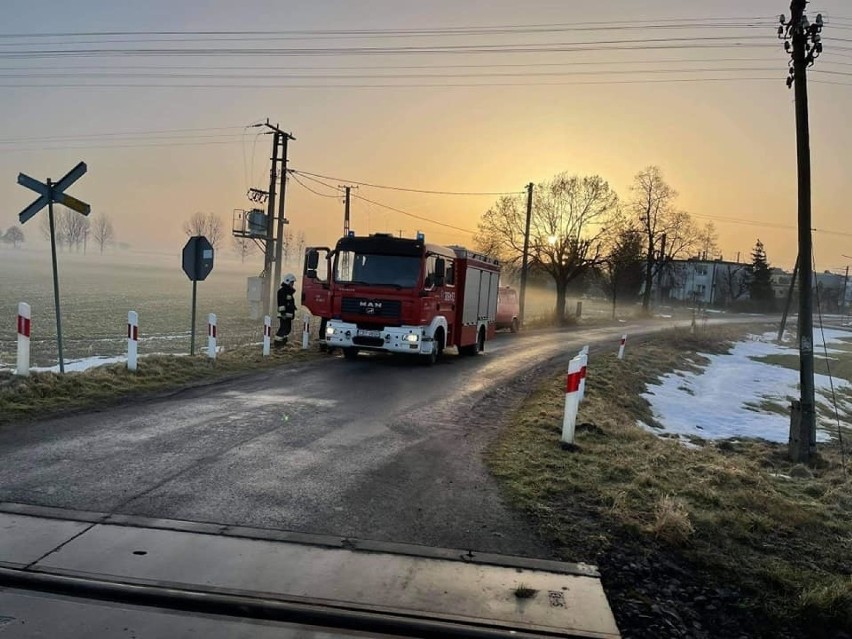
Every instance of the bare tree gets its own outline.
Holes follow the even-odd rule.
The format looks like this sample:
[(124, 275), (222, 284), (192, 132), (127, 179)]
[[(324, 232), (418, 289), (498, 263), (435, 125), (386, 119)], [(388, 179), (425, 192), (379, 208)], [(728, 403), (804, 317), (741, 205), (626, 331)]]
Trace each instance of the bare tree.
[(750, 274), (750, 269), (748, 264), (728, 264), (720, 268), (718, 275), (718, 295), (722, 304), (726, 306), (733, 302), (735, 302), (749, 292), (751, 279)]
[(224, 226), (222, 220), (212, 212), (205, 214), (201, 212), (195, 212), (189, 219), (184, 222), (183, 227), (184, 232), (190, 237), (201, 235), (205, 236), (214, 248), (218, 248), (224, 238)]
[(699, 254), (703, 259), (715, 259), (719, 252), (718, 241), (718, 234), (714, 223), (711, 221), (705, 224), (697, 233), (697, 238), (696, 243)]
[(115, 237), (114, 229), (109, 216), (101, 212), (94, 218), (93, 227), (93, 236), (95, 241), (98, 245), (101, 254), (103, 254), (105, 246), (113, 241)]
[(282, 264), (292, 263), (294, 259), (297, 264), (300, 264), (304, 250), (306, 239), (303, 231), (295, 233), (288, 227), (284, 232), (282, 247)]
[[(62, 250), (65, 248), (67, 241), (62, 226), (59, 222), (58, 216), (55, 216), (54, 221), (54, 229), (55, 241), (59, 249)], [(39, 230), (44, 239), (49, 242), (50, 240), (50, 233), (49, 218), (47, 214), (41, 216), (41, 219), (39, 225)]]
[(233, 251), (240, 257), (242, 263), (244, 263), (246, 258), (257, 250), (257, 245), (250, 238), (242, 237), (233, 237), (232, 240)]
[[(698, 231), (689, 214), (676, 208), (675, 204), (678, 194), (665, 180), (659, 167), (648, 166), (636, 175), (631, 189), (633, 194), (629, 207), (640, 223), (645, 240), (645, 256), (643, 301), (643, 309), (649, 309), (653, 281), (665, 264), (694, 250), (697, 242)], [(666, 239), (665, 251), (661, 250), (664, 235)]]
[(70, 209), (62, 208), (56, 217), (56, 225), (61, 233), (65, 243), (69, 248), (76, 248), (78, 251), (83, 248), (89, 232), (90, 223), (88, 217), (82, 215)]
[[(618, 197), (605, 180), (599, 176), (569, 176), (563, 173), (544, 183), (539, 184), (535, 190), (530, 228), (529, 251), (531, 268), (550, 275), (556, 285), (556, 319), (560, 322), (564, 320), (567, 289), (570, 283), (590, 271), (602, 258), (603, 231), (618, 211)], [(525, 207), (521, 198), (504, 196), (482, 215), (476, 242), (479, 249), (489, 251), (507, 262), (517, 264), (522, 260), (525, 228)]]
[(609, 296), (612, 302), (612, 317), (615, 318), (618, 299), (636, 301), (641, 288), (643, 275), (642, 271), (643, 259), (643, 240), (641, 230), (630, 225), (621, 227), (610, 241), (607, 253), (601, 264), (597, 269), (598, 280), (602, 288)]
[(11, 226), (2, 237), (3, 243), (12, 244), (13, 248), (18, 248), (25, 240), (24, 234), (19, 226)]

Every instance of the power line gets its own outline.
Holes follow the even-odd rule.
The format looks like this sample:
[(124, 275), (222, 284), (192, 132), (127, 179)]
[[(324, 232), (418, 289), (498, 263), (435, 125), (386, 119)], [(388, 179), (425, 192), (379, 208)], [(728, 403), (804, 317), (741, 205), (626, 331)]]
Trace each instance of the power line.
[(727, 82), (743, 81), (777, 82), (779, 77), (755, 76), (727, 76), (722, 77), (670, 78), (619, 80), (552, 82), (494, 82), (472, 83), (406, 83), (360, 84), (346, 83), (324, 84), (239, 84), (136, 83), (12, 83), (0, 84), (0, 88), (30, 88), (34, 89), (55, 88), (87, 89), (102, 88), (107, 89), (126, 88), (205, 89), (268, 89), (273, 90), (302, 89), (342, 89), (437, 88), (450, 89), (455, 88), (512, 87), (572, 86), (635, 85), (678, 83)]
[[(233, 126), (226, 127), (212, 127), (169, 129), (134, 131), (80, 134), (61, 136), (34, 136), (10, 138), (1, 138), (0, 142), (14, 142), (35, 140), (38, 141), (44, 140), (75, 139), (89, 138), (143, 136), (171, 133), (196, 132), (218, 131), (229, 130), (242, 130), (247, 127)], [(234, 133), (230, 135), (242, 135)], [(190, 137), (188, 136), (176, 136), (179, 137)]]
[(330, 180), (354, 184), (356, 185), (382, 189), (426, 194), (449, 195), (472, 196), (492, 196), (513, 195), (522, 193), (522, 191), (504, 192), (467, 192), (436, 190), (419, 189), (395, 186), (381, 185), (355, 180), (336, 177), (313, 173), (301, 170), (291, 169), (291, 173), (296, 173), (301, 175)]
[(539, 23), (516, 25), (481, 25), (415, 28), (405, 29), (349, 29), (317, 30), (147, 30), (59, 32), (0, 33), (0, 39), (75, 37), (171, 36), (298, 36), (321, 37), (350, 36), (384, 37), (397, 36), (403, 37), (424, 36), (494, 34), (526, 32), (631, 29), (672, 28), (701, 28), (710, 27), (721, 28), (763, 26), (763, 21), (774, 25), (776, 16), (739, 17), (726, 17), (647, 19), (612, 21), (592, 21), (581, 23)]
[(238, 74), (160, 73), (92, 72), (66, 73), (5, 73), (0, 69), (0, 78), (65, 78), (70, 76), (77, 77), (95, 77), (184, 79), (189, 78), (242, 79), (249, 80), (266, 79), (270, 80), (287, 79), (320, 80), (329, 79), (333, 80), (346, 79), (358, 80), (373, 79), (427, 79), (495, 77), (563, 77), (593, 75), (653, 74), (702, 73), (737, 72), (761, 72), (776, 71), (778, 66), (766, 66), (762, 67), (713, 67), (678, 69), (608, 70), (580, 71), (505, 72), (448, 73), (394, 74)]
[(755, 48), (775, 46), (770, 36), (757, 38), (767, 41), (765, 45), (756, 44), (756, 38), (745, 39), (740, 36), (694, 36), (688, 37), (600, 40), (538, 44), (500, 44), (408, 46), (389, 47), (385, 46), (348, 47), (276, 48), (94, 48), (70, 49), (38, 49), (16, 52), (0, 52), (0, 58), (19, 59), (58, 57), (135, 56), (153, 57), (158, 56), (278, 56), (393, 55), (529, 53), (617, 50), (645, 50), (679, 48), (714, 48), (734, 46), (741, 48)]
[(294, 180), (298, 184), (310, 192), (318, 196), (328, 198), (339, 199), (340, 195), (339, 193), (334, 195), (320, 193), (300, 180), (294, 171), (290, 170), (289, 173)]
[(354, 195), (355, 198), (387, 209), (404, 215), (409, 217), (437, 225), (466, 233), (475, 236), (476, 232), (471, 230), (448, 224), (400, 209), (378, 202), (369, 199), (359, 195)]
[(25, 147), (16, 148), (12, 147), (4, 149), (4, 151), (14, 150), (19, 152), (36, 151), (53, 151), (95, 149), (122, 149), (135, 148), (158, 147), (193, 146), (224, 145), (241, 143), (239, 138), (228, 141), (181, 142), (142, 144), (91, 145), (69, 146)]
[[(407, 211), (379, 202), (367, 198), (356, 194), (351, 196), (363, 201), (401, 214), (412, 218), (455, 230), (474, 235), (475, 231), (462, 228)], [(303, 172), (299, 174), (309, 180), (317, 183), (329, 189), (336, 189), (336, 187)], [(337, 179), (335, 178), (326, 178), (329, 179)]]
[[(368, 70), (372, 71), (389, 70), (460, 69), (504, 68), (570, 67), (596, 65), (642, 65), (667, 63), (702, 64), (717, 62), (777, 62), (776, 57), (731, 57), (691, 58), (687, 57), (638, 60), (632, 58), (628, 60), (581, 60), (566, 62), (503, 62), (452, 64), (365, 65), (303, 66), (288, 65), (287, 69), (291, 71), (333, 71)], [(52, 64), (45, 68), (29, 66), (0, 66), (0, 71), (32, 70), (61, 71), (111, 70), (116, 71), (153, 70), (170, 71), (174, 70), (217, 71), (279, 71), (281, 66), (237, 65), (136, 65), (113, 64), (59, 66)], [(832, 51), (826, 51), (823, 55), (831, 55)]]
[[(237, 31), (214, 36), (206, 36), (200, 33), (186, 36), (152, 37), (145, 35), (128, 37), (120, 36), (106, 36), (106, 39), (82, 40), (78, 39), (66, 40), (7, 42), (0, 42), (0, 47), (62, 46), (72, 46), (106, 44), (164, 43), (175, 44), (213, 42), (219, 43), (252, 42), (268, 42), (300, 40), (317, 40), (322, 41), (356, 39), (390, 39), (399, 38), (406, 39), (427, 37), (436, 38), (459, 37), (477, 37), (511, 35), (533, 35), (562, 34), (568, 32), (629, 31), (670, 30), (703, 30), (708, 29), (741, 30), (770, 29), (774, 22), (768, 20), (763, 23), (674, 24), (640, 25), (631, 24), (606, 27), (548, 27), (528, 29), (479, 31), (454, 31), (427, 33), (390, 33), (379, 35), (356, 34), (346, 35), (312, 35), (296, 36), (271, 33), (260, 35), (242, 35)], [(76, 38), (83, 36), (62, 36)]]
[(12, 74), (0, 73), (0, 80), (26, 78), (34, 80), (75, 77), (84, 78), (121, 78), (129, 80), (139, 78), (150, 78), (166, 80), (189, 79), (234, 79), (243, 81), (264, 80), (306, 80), (310, 81), (337, 80), (418, 80), (488, 78), (531, 78), (542, 77), (563, 78), (593, 76), (634, 75), (665, 75), (716, 73), (749, 73), (778, 71), (777, 67), (767, 66), (763, 67), (728, 67), (677, 69), (609, 70), (581, 71), (568, 71), (514, 72), (505, 73), (491, 72), (468, 73), (414, 74), (326, 74), (322, 75), (292, 74), (281, 75), (211, 74), (125, 73), (121, 72), (111, 73), (89, 72), (78, 73)]

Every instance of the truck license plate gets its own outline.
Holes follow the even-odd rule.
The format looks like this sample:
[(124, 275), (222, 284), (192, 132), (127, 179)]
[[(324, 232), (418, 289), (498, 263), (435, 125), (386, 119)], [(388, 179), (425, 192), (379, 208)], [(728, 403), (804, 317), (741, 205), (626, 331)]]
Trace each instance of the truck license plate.
[(357, 334), (358, 336), (362, 337), (381, 338), (381, 332), (382, 331), (378, 330), (358, 329)]

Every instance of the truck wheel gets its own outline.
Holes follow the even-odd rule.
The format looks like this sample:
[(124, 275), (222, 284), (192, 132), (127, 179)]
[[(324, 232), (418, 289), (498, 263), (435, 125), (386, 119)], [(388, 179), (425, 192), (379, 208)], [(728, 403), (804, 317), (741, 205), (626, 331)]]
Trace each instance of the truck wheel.
[(485, 330), (483, 326), (480, 330), (478, 334), (476, 343), (470, 345), (459, 347), (459, 354), (474, 356), (483, 351), (485, 344)]
[(346, 348), (341, 348), (345, 359), (349, 360), (353, 360), (357, 359), (359, 352), (359, 348), (348, 347), (344, 347)]
[(443, 354), (444, 342), (443, 333), (440, 329), (435, 335), (434, 346), (430, 354), (422, 356), (422, 361), (426, 366), (431, 366), (437, 363)]
[(510, 330), (513, 333), (517, 333), (519, 330), (519, 320), (516, 318), (514, 318), (511, 325)]

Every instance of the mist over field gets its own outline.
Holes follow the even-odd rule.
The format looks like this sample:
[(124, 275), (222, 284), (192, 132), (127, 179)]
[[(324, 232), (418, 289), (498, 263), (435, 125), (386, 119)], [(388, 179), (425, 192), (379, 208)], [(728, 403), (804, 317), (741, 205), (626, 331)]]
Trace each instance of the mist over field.
[[(181, 269), (180, 246), (172, 254), (123, 251), (104, 254), (65, 252), (58, 253), (64, 355), (66, 361), (92, 357), (120, 356), (126, 352), (127, 311), (134, 310), (140, 314), (140, 354), (189, 353), (191, 314), (191, 283)], [(57, 364), (56, 338), (50, 254), (47, 249), (0, 249), (0, 369), (14, 369), (16, 353), (16, 318), (18, 302), (28, 302), (32, 308), (32, 367), (47, 367)], [(214, 270), (206, 280), (198, 283), (196, 347), (205, 344), (207, 314), (216, 312), (218, 323), (218, 344), (225, 349), (259, 343), (262, 338), (262, 320), (250, 320), (246, 291), (246, 278), (259, 275), (262, 265), (260, 256), (251, 256), (243, 263), (224, 249), (217, 252)], [(527, 293), (527, 319), (531, 321), (552, 317), (555, 300), (554, 291), (542, 286), (529, 286)], [(608, 317), (610, 309), (606, 300), (583, 299), (583, 315), (587, 317)], [(300, 291), (302, 264), (294, 258), (283, 269), (296, 273)], [(570, 315), (575, 313), (577, 298), (568, 296), (567, 309)], [(518, 285), (507, 280), (503, 284)]]
[[(140, 315), (140, 354), (161, 353), (186, 353), (189, 349), (191, 317), (191, 283), (181, 268), (180, 247), (176, 247), (174, 254), (125, 252), (102, 255), (95, 253), (58, 253), (64, 355), (66, 360), (97, 356), (119, 355), (125, 352), (127, 312), (134, 309)], [(50, 253), (45, 250), (0, 250), (0, 368), (13, 368), (15, 364), (17, 304), (23, 300), (32, 306), (32, 366), (50, 366), (57, 363), (56, 336)], [(262, 322), (250, 320), (246, 298), (246, 277), (258, 275), (262, 267), (256, 259), (247, 259), (245, 264), (217, 254), (214, 270), (205, 281), (198, 283), (196, 345), (205, 337), (207, 314), (217, 313), (219, 328), (219, 344), (226, 348), (261, 340)]]

